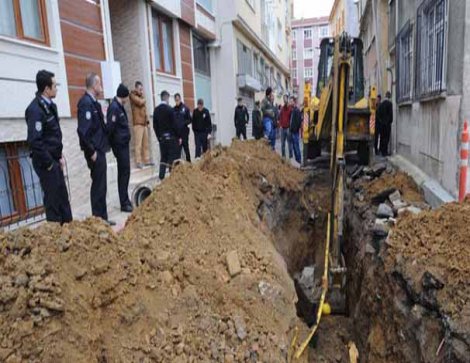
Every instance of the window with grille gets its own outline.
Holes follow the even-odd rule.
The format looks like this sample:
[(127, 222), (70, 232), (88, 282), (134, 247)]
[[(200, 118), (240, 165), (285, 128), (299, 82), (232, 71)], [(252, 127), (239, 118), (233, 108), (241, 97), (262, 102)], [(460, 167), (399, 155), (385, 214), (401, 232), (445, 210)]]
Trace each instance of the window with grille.
[(313, 69), (311, 68), (305, 68), (304, 71), (304, 77), (307, 78), (312, 78), (313, 76)]
[(240, 41), (238, 39), (237, 44), (238, 69), (238, 74), (247, 74), (253, 76), (253, 64), (252, 51), (245, 45)]
[(10, 224), (31, 218), (43, 213), (43, 196), (42, 191), (38, 177), (33, 168), (31, 160), (29, 156), (30, 152), (26, 144), (21, 142), (0, 143), (0, 226), (10, 225)]
[(194, 61), (195, 71), (205, 75), (210, 76), (210, 58), (208, 44), (200, 38), (193, 34), (193, 49)]
[(416, 25), (417, 32), (416, 37), (416, 83), (415, 87), (416, 91), (416, 98), (422, 98), (437, 95), (446, 90), (446, 69), (447, 47), (447, 0), (433, 0), (423, 2), (418, 9)]
[(304, 39), (311, 39), (312, 37), (312, 29), (308, 28), (310, 29), (304, 29)]
[(297, 50), (295, 46), (293, 49), (292, 47), (292, 60), (295, 60), (293, 61), (297, 60)]
[(413, 27), (409, 21), (401, 30), (397, 37), (397, 102), (403, 102), (410, 101), (412, 94), (412, 79), (413, 37)]

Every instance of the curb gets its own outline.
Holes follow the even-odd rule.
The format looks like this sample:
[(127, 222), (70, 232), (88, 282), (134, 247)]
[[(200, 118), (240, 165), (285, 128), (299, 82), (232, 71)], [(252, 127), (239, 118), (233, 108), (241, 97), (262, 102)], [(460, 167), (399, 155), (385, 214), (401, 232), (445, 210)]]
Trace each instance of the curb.
[(404, 157), (396, 154), (389, 158), (389, 161), (396, 167), (410, 176), (423, 191), (425, 200), (432, 208), (437, 208), (448, 203), (455, 202), (456, 198), (443, 188), (439, 182), (429, 176), (423, 171)]

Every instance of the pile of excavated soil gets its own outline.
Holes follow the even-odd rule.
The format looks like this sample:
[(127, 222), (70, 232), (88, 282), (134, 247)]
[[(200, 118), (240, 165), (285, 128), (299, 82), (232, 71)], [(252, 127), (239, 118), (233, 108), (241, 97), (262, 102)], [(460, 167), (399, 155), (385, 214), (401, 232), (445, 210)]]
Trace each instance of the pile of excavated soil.
[[(278, 193), (301, 193), (303, 174), (286, 164), (264, 144), (257, 142), (235, 142), (229, 149), (216, 148), (198, 164), (177, 167), (174, 171), (131, 216), (124, 230), (118, 236), (98, 221), (75, 222), (63, 227), (47, 224), (35, 230), (22, 230), (0, 236), (0, 362), (286, 362), (292, 329), (298, 321), (294, 306), (295, 290), (282, 257), (275, 250), (271, 230), (258, 217), (258, 207), (263, 200), (271, 198)], [(231, 275), (227, 267), (227, 252), (235, 256)], [(241, 266), (237, 270), (237, 256)]]
[(470, 199), (461, 204), (454, 203), (446, 205), (434, 211), (423, 212), (418, 215), (407, 215), (400, 219), (397, 225), (387, 242), (386, 266), (389, 271), (398, 271), (410, 285), (414, 294), (423, 298), (423, 303), (440, 314), (450, 318), (458, 325), (466, 328), (466, 334), (470, 334), (470, 249), (469, 245), (470, 237)]
[[(348, 213), (348, 240), (346, 253), (350, 275), (348, 286), (354, 340), (359, 349), (361, 361), (378, 363), (435, 362), (470, 363), (470, 250), (468, 246), (468, 232), (470, 228), (470, 200), (463, 204), (450, 204), (429, 212), (416, 185), (406, 176), (388, 167), (381, 177), (372, 181), (358, 180), (366, 194), (365, 202), (359, 202), (360, 195), (356, 195)], [(377, 217), (377, 206), (369, 204), (372, 198), (390, 189), (399, 189), (405, 202), (421, 206), (415, 213), (404, 213), (396, 220), (390, 220), (391, 224), (395, 224), (387, 238), (377, 240), (373, 230)]]
[(382, 176), (373, 180), (369, 183), (365, 183), (365, 185), (369, 199), (381, 192), (388, 189), (393, 188), (398, 189), (405, 200), (412, 203), (419, 203), (424, 201), (423, 197), (412, 178), (408, 175), (400, 171), (391, 170), (393, 171), (390, 173), (386, 172), (382, 174)]

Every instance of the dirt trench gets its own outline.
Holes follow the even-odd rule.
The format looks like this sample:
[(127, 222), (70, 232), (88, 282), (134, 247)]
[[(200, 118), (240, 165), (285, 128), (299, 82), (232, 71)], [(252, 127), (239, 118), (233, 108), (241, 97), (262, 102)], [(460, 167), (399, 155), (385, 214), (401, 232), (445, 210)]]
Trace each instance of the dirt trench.
[[(348, 316), (323, 316), (318, 332), (312, 341), (306, 354), (309, 362), (351, 362), (349, 348), (353, 342), (359, 353), (359, 362), (370, 363), (418, 362), (429, 363), (446, 362), (453, 363), (470, 362), (468, 311), (468, 300), (463, 300), (463, 321), (457, 322), (444, 314), (435, 297), (437, 287), (421, 291), (403, 271), (414, 264), (413, 260), (403, 263), (400, 254), (396, 257), (398, 262), (386, 267), (386, 260), (396, 259), (388, 247), (389, 239), (375, 237), (373, 231), (376, 216), (377, 204), (372, 201), (373, 196), (385, 190), (394, 188), (402, 192), (402, 198), (406, 203), (427, 209), (420, 191), (408, 177), (388, 166), (383, 176), (372, 179), (368, 177), (355, 181), (349, 178), (346, 199), (346, 238), (343, 251), (348, 269), (347, 299), (348, 303)], [(291, 278), (295, 279), (306, 266), (323, 265), (323, 246), (326, 236), (326, 226), (330, 200), (329, 180), (326, 172), (318, 170), (307, 175), (303, 190), (294, 192), (278, 192), (260, 203), (258, 213), (273, 233), (273, 243), (285, 261)], [(419, 282), (426, 280), (428, 285), (441, 283), (429, 271), (436, 271), (436, 267), (431, 264)], [(297, 308), (297, 315), (306, 323), (300, 327), (300, 340), (306, 336), (312, 323)], [(358, 199), (358, 191), (367, 195)], [(300, 303), (304, 296), (297, 294)], [(407, 214), (398, 220), (409, 218)]]

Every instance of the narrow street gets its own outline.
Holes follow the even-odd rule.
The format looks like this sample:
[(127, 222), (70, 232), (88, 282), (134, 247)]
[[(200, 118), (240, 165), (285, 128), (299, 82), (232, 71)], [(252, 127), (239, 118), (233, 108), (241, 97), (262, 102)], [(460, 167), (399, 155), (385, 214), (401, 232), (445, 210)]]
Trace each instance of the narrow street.
[(469, 170), (470, 148), (470, 0), (48, 0), (0, 0), (0, 209), (0, 363), (84, 362), (201, 363), (470, 363), (470, 179)]

